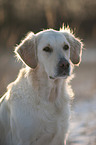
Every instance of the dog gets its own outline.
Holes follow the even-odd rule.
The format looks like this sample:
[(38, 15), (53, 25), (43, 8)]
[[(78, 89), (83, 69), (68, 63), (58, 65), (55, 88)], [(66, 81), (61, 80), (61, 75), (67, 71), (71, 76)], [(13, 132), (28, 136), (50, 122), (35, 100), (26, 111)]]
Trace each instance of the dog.
[(0, 145), (62, 145), (66, 144), (66, 140), (68, 132), (68, 128), (70, 120), (70, 98), (73, 94), (71, 89), (69, 85), (68, 86), (68, 81), (71, 76), (72, 72), (72, 68), (76, 65), (80, 64), (81, 60), (82, 50), (82, 42), (77, 38), (70, 32), (65, 29), (62, 29), (59, 31), (51, 29), (47, 29), (37, 33), (37, 34), (30, 32), (20, 44), (16, 47), (15, 52), (17, 56), (25, 65), (25, 67), (21, 69), (17, 78), (15, 81), (8, 85), (7, 91), (0, 101)]

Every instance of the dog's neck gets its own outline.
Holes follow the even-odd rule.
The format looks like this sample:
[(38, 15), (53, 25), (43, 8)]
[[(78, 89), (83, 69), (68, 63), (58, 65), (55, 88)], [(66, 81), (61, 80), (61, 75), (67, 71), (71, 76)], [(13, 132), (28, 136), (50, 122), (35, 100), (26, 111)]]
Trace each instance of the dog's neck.
[(46, 99), (50, 101), (50, 102), (54, 102), (59, 96), (60, 98), (61, 90), (64, 86), (66, 81), (63, 79), (55, 79), (57, 80), (53, 79), (50, 79), (47, 74), (44, 70), (45, 69), (43, 69), (38, 66), (37, 68), (33, 70), (31, 68), (29, 72), (29, 76), (30, 78), (28, 79), (31, 79), (32, 85), (33, 88), (34, 86), (34, 90), (36, 93), (38, 92), (37, 96), (38, 95), (40, 97), (41, 97), (46, 100)]

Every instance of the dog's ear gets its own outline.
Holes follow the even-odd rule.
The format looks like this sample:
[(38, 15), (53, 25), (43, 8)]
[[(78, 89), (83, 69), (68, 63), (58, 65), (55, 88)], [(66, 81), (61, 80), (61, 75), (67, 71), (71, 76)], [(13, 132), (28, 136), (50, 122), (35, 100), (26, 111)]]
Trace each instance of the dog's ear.
[(37, 60), (37, 55), (36, 42), (34, 33), (30, 32), (27, 36), (20, 44), (20, 45), (17, 46), (15, 50), (16, 55), (17, 53), (17, 57), (19, 57), (23, 62), (24, 63), (28, 65), (29, 67), (34, 68), (37, 66), (38, 58)]
[(74, 38), (76, 37), (72, 34), (68, 32), (63, 32), (63, 33), (70, 45), (70, 60), (71, 60), (73, 64), (77, 65), (80, 64), (81, 60), (82, 50), (83, 44), (78, 38)]

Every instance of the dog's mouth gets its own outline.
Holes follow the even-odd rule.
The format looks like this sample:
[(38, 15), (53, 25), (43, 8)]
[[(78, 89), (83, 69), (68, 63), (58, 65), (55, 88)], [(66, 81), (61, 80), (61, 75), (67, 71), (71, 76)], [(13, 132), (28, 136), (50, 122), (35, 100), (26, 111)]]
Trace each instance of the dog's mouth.
[(61, 78), (66, 79), (69, 75), (70, 77), (70, 72), (65, 72), (65, 71), (61, 73), (56, 75), (53, 77), (54, 76), (49, 76), (50, 79), (54, 79)]

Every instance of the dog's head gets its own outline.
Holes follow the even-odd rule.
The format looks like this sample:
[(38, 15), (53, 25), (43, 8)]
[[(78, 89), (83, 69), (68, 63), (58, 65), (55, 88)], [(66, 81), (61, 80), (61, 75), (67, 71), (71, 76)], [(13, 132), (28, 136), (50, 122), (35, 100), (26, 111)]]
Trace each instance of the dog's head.
[(30, 67), (35, 69), (37, 65), (40, 65), (45, 71), (50, 78), (53, 79), (60, 77), (66, 77), (70, 75), (70, 68), (71, 62), (76, 65), (77, 65), (80, 63), (81, 59), (82, 48), (82, 44), (79, 39), (75, 38), (72, 34), (65, 31), (57, 31), (50, 29), (49, 30), (45, 30), (36, 34), (32, 33), (32, 32), (28, 34), (26, 38), (21, 42), (21, 44), (16, 47), (15, 51), (16, 53), (22, 61)]

